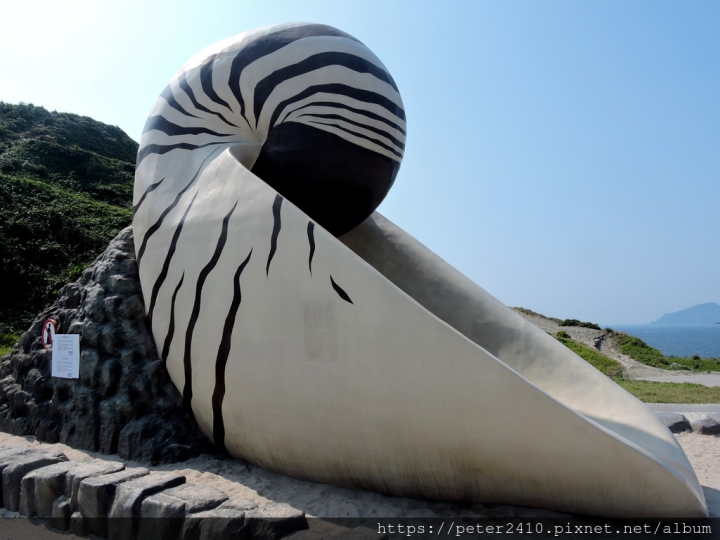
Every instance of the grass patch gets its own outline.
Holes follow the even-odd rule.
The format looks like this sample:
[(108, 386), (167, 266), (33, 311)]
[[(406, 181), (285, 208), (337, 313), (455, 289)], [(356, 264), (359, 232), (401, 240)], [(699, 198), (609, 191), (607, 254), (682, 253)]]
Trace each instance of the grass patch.
[(671, 364), (671, 366), (677, 369), (681, 369), (677, 366), (673, 366), (673, 364), (677, 364), (685, 369), (704, 372), (705, 371), (720, 371), (720, 358), (707, 358), (693, 357), (689, 358), (671, 357), (666, 357)]
[(622, 377), (622, 365), (617, 361), (608, 357), (597, 351), (573, 340), (568, 338), (566, 333), (561, 331), (556, 338), (559, 341), (605, 375), (611, 378), (617, 378)]
[(5, 355), (9, 353), (14, 345), (19, 339), (20, 336), (18, 334), (10, 333), (0, 334), (0, 357)]
[(720, 387), (708, 387), (701, 385), (689, 383), (668, 383), (652, 381), (621, 379), (615, 379), (616, 383), (642, 401), (649, 403), (720, 403)]

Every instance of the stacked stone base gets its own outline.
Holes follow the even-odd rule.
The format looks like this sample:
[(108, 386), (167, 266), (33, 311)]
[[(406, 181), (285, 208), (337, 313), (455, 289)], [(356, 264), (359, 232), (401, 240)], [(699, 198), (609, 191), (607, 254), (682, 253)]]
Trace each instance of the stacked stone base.
[(70, 461), (63, 453), (24, 447), (0, 449), (0, 475), (2, 482), (0, 505), (7, 511), (30, 517), (46, 520), (52, 528), (82, 536), (92, 534), (113, 540), (131, 540), (142, 538), (157, 540), (187, 540), (243, 538), (249, 540), (276, 540), (309, 527), (304, 513), (285, 504), (273, 503), (260, 507), (247, 500), (230, 500), (226, 494), (216, 488), (186, 483), (185, 476), (166, 472), (151, 472), (144, 468), (126, 468), (123, 463), (110, 461)]

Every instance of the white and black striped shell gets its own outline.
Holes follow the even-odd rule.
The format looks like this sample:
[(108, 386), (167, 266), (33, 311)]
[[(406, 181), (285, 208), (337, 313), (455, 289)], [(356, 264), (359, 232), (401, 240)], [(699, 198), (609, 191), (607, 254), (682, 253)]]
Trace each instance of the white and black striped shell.
[(627, 517), (702, 517), (708, 515), (702, 489), (678, 442), (651, 410), (550, 336), (533, 326), (374, 211), (393, 182), (403, 152), (405, 125), (402, 103), (392, 80), (378, 59), (355, 39), (325, 25), (289, 24), (240, 34), (192, 59), (174, 78), (154, 106), (142, 138), (137, 162), (133, 224), (140, 278), (147, 314), (159, 354), (199, 425), (221, 451), (278, 472), (325, 483), (427, 499), (518, 504), (595, 515)]
[[(398, 172), (405, 145), (405, 113), (397, 86), (380, 60), (357, 39), (334, 28), (317, 24), (289, 23), (245, 32), (209, 47), (187, 62), (158, 97), (145, 124), (137, 158), (133, 218), (138, 266), (148, 319), (160, 354), (189, 411), (219, 448), (258, 463), (263, 459), (240, 447), (237, 423), (223, 420), (242, 412), (228, 408), (224, 378), (244, 377), (237, 355), (246, 358), (253, 346), (262, 347), (262, 358), (283, 333), (271, 329), (279, 315), (266, 306), (260, 311), (249, 306), (256, 300), (265, 305), (273, 295), (302, 296), (294, 279), (299, 275), (321, 293), (307, 293), (309, 302), (332, 302), (354, 303), (321, 262), (328, 256), (320, 247), (324, 237), (337, 237), (363, 222), (384, 199)], [(289, 239), (288, 213), (301, 220), (302, 261), (295, 269), (281, 261), (290, 252), (281, 245)], [(237, 324), (242, 317), (267, 321), (268, 334), (253, 332), (254, 346), (237, 334), (255, 326)], [(247, 289), (240, 286), (241, 273), (244, 280), (261, 279)], [(318, 265), (326, 271), (321, 282)], [(338, 348), (321, 348), (323, 354)], [(305, 305), (295, 297), (290, 303)]]

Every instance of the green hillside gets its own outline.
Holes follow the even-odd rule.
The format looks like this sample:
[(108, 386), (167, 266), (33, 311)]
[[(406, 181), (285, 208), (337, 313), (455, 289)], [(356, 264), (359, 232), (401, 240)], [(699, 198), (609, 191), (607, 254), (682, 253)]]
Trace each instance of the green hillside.
[(0, 249), (2, 253), (0, 275), (0, 334), (22, 332), (37, 314), (53, 301), (59, 288), (79, 275), (106, 246), (119, 230), (130, 224), (134, 167), (137, 144), (119, 128), (74, 114), (50, 112), (43, 108), (24, 104), (14, 105), (0, 102)]

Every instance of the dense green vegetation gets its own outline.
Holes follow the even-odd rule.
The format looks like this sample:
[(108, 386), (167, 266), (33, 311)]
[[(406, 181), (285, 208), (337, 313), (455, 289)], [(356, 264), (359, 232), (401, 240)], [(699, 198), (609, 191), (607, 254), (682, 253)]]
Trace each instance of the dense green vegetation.
[(566, 319), (559, 322), (559, 326), (563, 326), (568, 327), (568, 326), (589, 328), (593, 329), (600, 330), (599, 325), (589, 322), (580, 321), (576, 319)]
[(129, 209), (131, 206), (135, 158), (137, 151), (137, 143), (128, 137), (120, 128), (106, 125), (89, 118), (67, 113), (50, 112), (43, 108), (30, 105), (14, 105), (0, 102), (0, 172), (9, 175), (35, 179), (75, 191), (88, 193), (93, 199)]
[(130, 224), (134, 164), (138, 145), (120, 129), (77, 115), (53, 112), (31, 105), (13, 105), (0, 102), (0, 250), (3, 254), (0, 269), (0, 354), (13, 333), (22, 332), (37, 314), (53, 301), (58, 289), (78, 276), (106, 246), (119, 230)]
[(0, 175), (0, 250), (3, 254), (0, 281), (4, 284), (0, 296), (0, 316), (6, 324), (28, 324), (53, 298), (61, 286), (78, 278), (83, 269), (103, 250), (118, 231), (130, 222), (132, 212), (38, 181)]

